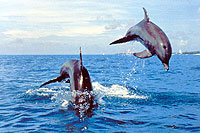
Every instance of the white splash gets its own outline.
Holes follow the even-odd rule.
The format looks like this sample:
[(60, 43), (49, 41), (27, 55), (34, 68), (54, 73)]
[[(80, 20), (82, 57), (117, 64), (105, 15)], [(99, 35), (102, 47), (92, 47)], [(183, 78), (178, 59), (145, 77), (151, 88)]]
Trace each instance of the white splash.
[(146, 99), (149, 97), (145, 96), (141, 96), (136, 94), (132, 94), (127, 88), (119, 85), (113, 85), (109, 88), (110, 87), (106, 87), (102, 85), (97, 82), (93, 82), (95, 83), (92, 83), (93, 88), (95, 92), (97, 92), (103, 95), (113, 96), (118, 97), (124, 98), (139, 99)]
[(64, 99), (61, 106), (63, 107), (67, 107), (69, 103), (70, 102)]
[(33, 95), (43, 96), (47, 96), (51, 94), (49, 93), (54, 93), (57, 91), (47, 88), (40, 88), (38, 89), (31, 89), (27, 91), (26, 90), (26, 94)]
[[(106, 87), (97, 82), (92, 82), (93, 90), (91, 93), (95, 95), (95, 99), (99, 102), (97, 103), (105, 104), (105, 101), (102, 99), (105, 97), (116, 97), (130, 99), (146, 99), (149, 97), (147, 96), (135, 94), (130, 90), (127, 88), (123, 86), (115, 84), (110, 87)], [(27, 91), (26, 92), (27, 95), (34, 96), (34, 95), (43, 97), (49, 97), (49, 99), (62, 106), (63, 107), (67, 107), (70, 103), (74, 101), (73, 98), (75, 94), (77, 94), (76, 95), (80, 93), (82, 94), (84, 92), (77, 92), (79, 91), (73, 92), (70, 91), (70, 87), (66, 86), (68, 87), (60, 87), (46, 88), (30, 89)], [(83, 94), (85, 94), (86, 92)], [(80, 100), (82, 100), (81, 98)]]
[(41, 96), (41, 97), (45, 96), (49, 97), (50, 100), (54, 101), (59, 104), (63, 107), (64, 107), (68, 106), (70, 101), (71, 101), (71, 93), (69, 87), (68, 86), (66, 87), (59, 88), (61, 87), (46, 88), (30, 89), (27, 91), (26, 90), (26, 94), (31, 95), (29, 96), (34, 95)]
[[(26, 94), (33, 95), (43, 96), (47, 96), (58, 93), (61, 91), (59, 89), (61, 88), (39, 88), (37, 89), (28, 89), (30, 90), (26, 91)], [(70, 87), (66, 87), (64, 88), (68, 88)]]

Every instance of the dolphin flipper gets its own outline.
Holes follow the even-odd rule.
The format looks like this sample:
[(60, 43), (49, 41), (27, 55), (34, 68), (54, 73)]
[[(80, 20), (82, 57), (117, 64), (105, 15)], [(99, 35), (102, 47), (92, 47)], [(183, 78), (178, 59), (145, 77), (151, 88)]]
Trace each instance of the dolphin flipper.
[(134, 53), (133, 55), (139, 58), (146, 58), (151, 57), (155, 54), (153, 54), (149, 51), (148, 50), (144, 50), (144, 51), (138, 53)]
[(115, 44), (122, 43), (135, 40), (141, 40), (143, 39), (139, 36), (135, 34), (127, 36), (126, 36), (115, 41), (111, 43), (110, 44), (110, 45)]
[(48, 84), (56, 82), (60, 82), (64, 79), (66, 78), (63, 76), (59, 76), (59, 77), (52, 79), (46, 82), (39, 86), (41, 87)]

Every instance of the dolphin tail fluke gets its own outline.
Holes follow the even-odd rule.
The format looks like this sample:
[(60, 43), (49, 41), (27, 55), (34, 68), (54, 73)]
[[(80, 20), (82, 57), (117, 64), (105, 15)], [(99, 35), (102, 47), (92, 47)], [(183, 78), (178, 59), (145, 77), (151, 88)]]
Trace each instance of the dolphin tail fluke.
[(146, 10), (143, 6), (144, 14), (145, 14), (145, 18), (144, 19), (148, 22), (149, 22), (149, 18)]
[(82, 69), (83, 68), (82, 57), (81, 46), (80, 48), (80, 68)]
[(129, 36), (126, 36), (115, 41), (111, 43), (110, 44), (110, 45), (115, 44), (127, 42), (133, 40), (137, 39), (139, 36), (137, 35), (133, 35)]
[(144, 50), (144, 51), (138, 53), (134, 53), (133, 55), (139, 58), (147, 58), (153, 56), (155, 54), (153, 54), (149, 51), (148, 50)]
[(41, 87), (48, 84), (56, 82), (60, 82), (64, 79), (63, 76), (59, 76), (59, 77), (52, 79), (46, 82), (39, 86)]

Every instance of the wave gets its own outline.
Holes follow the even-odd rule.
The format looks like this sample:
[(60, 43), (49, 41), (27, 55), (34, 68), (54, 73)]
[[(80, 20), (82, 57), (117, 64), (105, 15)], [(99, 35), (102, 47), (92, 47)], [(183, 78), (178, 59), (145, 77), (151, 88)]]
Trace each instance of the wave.
[(113, 85), (110, 87), (106, 87), (97, 82), (96, 82), (92, 83), (92, 84), (94, 91), (102, 95), (109, 96), (124, 98), (137, 99), (145, 99), (149, 98), (147, 96), (139, 95), (135, 94), (130, 91), (129, 90), (129, 89), (123, 86), (119, 85), (115, 84), (117, 85)]
[(71, 100), (72, 99), (71, 96), (70, 88), (67, 86), (65, 87), (60, 87), (46, 88), (30, 89), (27, 91), (26, 90), (26, 94), (31, 97), (29, 97), (27, 98), (31, 101), (40, 100), (48, 98), (49, 100), (54, 101), (59, 105), (62, 105), (60, 106), (65, 107), (69, 105), (69, 103)]
[[(73, 93), (75, 92), (71, 92), (69, 87), (67, 86), (65, 87), (58, 87), (46, 88), (30, 89), (27, 91), (26, 92), (27, 95), (32, 96), (28, 98), (32, 101), (44, 99), (49, 98), (49, 100), (53, 101), (63, 107), (67, 107), (69, 104), (69, 103), (73, 101)], [(149, 96), (139, 95), (132, 92), (132, 91), (125, 87), (117, 84), (114, 84), (110, 87), (108, 87), (104, 86), (97, 82), (92, 82), (93, 90), (91, 93), (95, 95), (95, 98), (98, 102), (98, 104), (104, 104), (104, 102), (103, 98), (106, 97), (115, 97), (129, 99), (147, 99), (148, 97)]]

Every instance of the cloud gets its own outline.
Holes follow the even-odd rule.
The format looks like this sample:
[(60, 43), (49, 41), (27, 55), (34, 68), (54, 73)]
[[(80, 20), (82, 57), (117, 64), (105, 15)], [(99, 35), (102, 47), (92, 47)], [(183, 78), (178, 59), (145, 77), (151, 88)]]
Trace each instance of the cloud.
[(91, 16), (80, 16), (74, 12), (70, 14), (68, 13), (56, 11), (52, 11), (38, 10), (33, 10), (34, 9), (30, 10), (16, 11), (5, 13), (2, 15), (0, 15), (0, 20), (8, 21), (13, 22), (17, 22), (25, 24), (34, 25), (36, 24), (42, 26), (43, 23), (57, 23), (74, 24), (83, 24), (83, 23), (96, 20), (96, 18)]
[(84, 35), (96, 35), (104, 33), (106, 31), (104, 27), (105, 26), (86, 26), (84, 27), (74, 27), (69, 29), (63, 30), (65, 31), (59, 32), (58, 31), (57, 36), (69, 36)]
[(22, 38), (20, 39), (27, 38), (39, 38), (47, 36), (55, 35), (56, 36), (71, 36), (88, 35), (96, 35), (104, 33), (106, 31), (104, 27), (105, 26), (89, 26), (87, 27), (75, 27), (64, 29), (63, 31), (59, 31), (55, 32), (56, 31), (46, 31), (42, 30), (34, 31), (18, 30), (10, 30), (3, 32), (1, 32), (5, 35), (10, 36), (14, 38)]
[(105, 26), (106, 31), (107, 30), (120, 29), (122, 27), (122, 23), (121, 25), (118, 21), (114, 20), (112, 22)]
[(46, 32), (36, 31), (32, 31), (18, 30), (10, 30), (2, 33), (5, 35), (10, 36), (14, 38), (22, 38), (20, 39), (25, 38), (39, 38), (43, 36), (47, 36), (51, 34), (52, 33)]
[(179, 45), (184, 46), (188, 44), (188, 41), (186, 40), (180, 40), (179, 43)]
[(135, 25), (138, 21), (135, 19), (129, 19), (129, 20), (121, 22), (117, 21), (118, 20), (113, 20), (108, 24), (105, 26), (105, 29), (108, 30), (117, 30), (126, 29), (126, 30), (131, 27)]
[(127, 12), (122, 9), (118, 9), (118, 3), (113, 3), (109, 1), (104, 3), (97, 1), (86, 0), (84, 1), (75, 1), (71, 0), (67, 1), (48, 1), (44, 0), (38, 1), (31, 0), (28, 2), (24, 0), (5, 2), (0, 0), (0, 4), (4, 5), (6, 4), (5, 8), (1, 9), (0, 20), (0, 24), (8, 23), (10, 24), (0, 29), (0, 33), (7, 35), (14, 38), (38, 38), (46, 36), (54, 35), (59, 36), (65, 36), (88, 35), (97, 35), (105, 33), (109, 29), (115, 29), (115, 28), (119, 29), (122, 25), (114, 21), (106, 26), (105, 27), (106, 23), (114, 18), (122, 19), (123, 14)]
[[(45, 1), (43, 0), (39, 1), (29, 0), (29, 2), (23, 0), (13, 2), (13, 1), (7, 2), (10, 4), (7, 4), (5, 9), (1, 11), (0, 18), (20, 17), (24, 17), (24, 19), (20, 19), (14, 18), (18, 21), (23, 22), (21, 21), (28, 22), (36, 23), (45, 22), (64, 22), (75, 23), (79, 22), (80, 23), (84, 21), (93, 21), (98, 20), (95, 18), (102, 16), (105, 18), (105, 16), (109, 16), (116, 17), (120, 19), (121, 14), (125, 14), (126, 12), (127, 11), (116, 8), (117, 4), (111, 3), (113, 4), (109, 4), (109, 2), (104, 3), (97, 1), (85, 0), (87, 1), (75, 1), (71, 0), (65, 1)], [(106, 17), (107, 20), (111, 18), (112, 17)], [(0, 0), (0, 4), (5, 4), (1, 2)]]
[[(189, 13), (187, 12), (192, 6), (188, 6), (186, 2), (176, 2), (169, 6), (165, 11), (164, 17), (160, 18), (155, 17), (161, 13), (163, 6), (157, 6), (160, 5), (172, 4), (171, 3), (165, 1), (164, 3), (159, 1), (156, 4), (151, 0), (147, 2), (142, 2), (138, 0), (125, 0), (127, 1), (120, 0), (116, 1), (112, 0), (105, 1), (93, 0), (48, 0), (41, 0), (37, 1), (33, 0), (19, 0), (15, 1), (11, 0), (0, 0), (1, 9), (0, 18), (0, 38), (1, 40), (0, 45), (7, 47), (8, 42), (12, 42), (10, 46), (20, 46), (16, 44), (23, 44), (23, 47), (37, 47), (34, 45), (38, 44), (36, 51), (45, 44), (49, 44), (50, 41), (52, 44), (67, 44), (71, 45), (84, 43), (86, 46), (97, 44), (107, 44), (102, 49), (103, 52), (105, 47), (112, 40), (124, 35), (130, 27), (134, 25), (143, 19), (143, 12), (141, 7), (141, 3), (148, 11), (152, 21), (161, 26), (164, 31), (168, 30), (169, 38), (174, 47), (188, 47), (192, 45), (196, 48), (198, 48), (199, 37), (193, 36), (199, 34), (199, 26), (196, 25), (196, 15), (194, 20), (194, 14), (197, 15), (197, 11), (200, 15), (200, 8), (193, 8), (194, 12)], [(178, 11), (181, 11), (175, 6), (173, 4), (177, 5), (181, 3), (185, 6), (183, 13)], [(117, 46), (115, 50), (122, 51)], [(191, 17), (190, 21), (186, 21), (184, 20)], [(52, 51), (57, 52), (54, 47)], [(110, 51), (115, 53), (117, 51), (111, 50)], [(194, 32), (189, 32), (192, 28)], [(193, 5), (197, 5), (194, 1)], [(178, 17), (180, 19), (173, 19)], [(153, 7), (159, 7), (157, 8), (151, 8)], [(44, 46), (44, 52), (46, 47)], [(180, 33), (176, 32), (180, 31)]]

